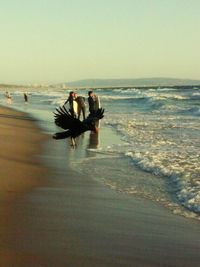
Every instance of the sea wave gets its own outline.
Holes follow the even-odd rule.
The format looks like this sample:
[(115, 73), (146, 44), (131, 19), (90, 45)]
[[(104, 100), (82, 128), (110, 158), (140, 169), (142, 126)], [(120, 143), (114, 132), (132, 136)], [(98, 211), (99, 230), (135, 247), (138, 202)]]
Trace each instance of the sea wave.
[[(107, 120), (106, 123), (117, 130), (129, 144), (128, 147), (121, 148), (121, 152), (123, 151), (124, 155), (130, 157), (137, 166), (143, 170), (159, 176), (165, 177), (170, 185), (173, 186), (172, 191), (177, 202), (189, 210), (199, 215), (200, 215), (200, 196), (199, 192), (200, 186), (200, 157), (199, 150), (200, 144), (198, 136), (196, 134), (196, 129), (200, 130), (200, 126), (196, 124), (192, 125), (185, 120), (182, 124), (180, 120), (174, 117), (152, 118), (152, 116), (136, 114), (133, 119), (131, 118), (127, 118), (127, 115), (116, 118), (113, 116), (111, 120)], [(185, 132), (185, 127), (189, 129)], [(191, 130), (193, 126), (195, 130)], [(177, 135), (177, 139), (173, 137)], [(117, 151), (119, 152), (119, 147)]]
[(178, 113), (183, 114), (187, 116), (199, 116), (200, 114), (200, 107), (193, 107), (191, 108), (180, 109), (178, 112)]
[(190, 98), (192, 100), (200, 100), (200, 93), (198, 92), (194, 93), (193, 93)]

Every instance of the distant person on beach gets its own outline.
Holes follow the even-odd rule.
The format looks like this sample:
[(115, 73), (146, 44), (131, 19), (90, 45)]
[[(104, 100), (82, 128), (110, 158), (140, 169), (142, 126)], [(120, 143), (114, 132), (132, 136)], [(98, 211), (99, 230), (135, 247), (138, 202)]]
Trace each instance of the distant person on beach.
[(85, 120), (86, 109), (85, 98), (82, 96), (78, 96), (76, 92), (74, 95), (75, 101), (76, 101), (78, 106), (77, 107), (78, 118), (79, 120), (82, 112), (83, 120)]
[(26, 105), (28, 102), (28, 96), (27, 92), (24, 92), (24, 99)]
[(93, 91), (89, 91), (88, 94), (88, 98), (89, 110), (90, 114), (92, 114), (97, 111), (100, 107), (100, 104), (99, 97), (95, 95)]
[(12, 104), (12, 98), (11, 94), (7, 91), (6, 90), (5, 96), (7, 100), (7, 104)]

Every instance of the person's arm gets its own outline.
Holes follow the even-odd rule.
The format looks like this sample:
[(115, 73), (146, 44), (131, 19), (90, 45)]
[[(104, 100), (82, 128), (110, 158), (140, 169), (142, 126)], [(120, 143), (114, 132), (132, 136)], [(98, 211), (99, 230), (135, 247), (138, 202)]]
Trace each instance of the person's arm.
[(69, 101), (69, 96), (68, 98), (64, 103), (64, 105), (68, 103)]

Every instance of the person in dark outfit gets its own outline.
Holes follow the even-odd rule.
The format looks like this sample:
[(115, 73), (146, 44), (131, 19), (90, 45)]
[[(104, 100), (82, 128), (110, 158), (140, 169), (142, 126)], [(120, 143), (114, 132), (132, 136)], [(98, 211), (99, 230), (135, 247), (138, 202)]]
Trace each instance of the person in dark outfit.
[[(95, 95), (93, 91), (89, 91), (88, 94), (88, 98), (89, 110), (90, 114), (94, 114), (100, 107), (99, 99), (98, 96)], [(95, 123), (97, 128), (99, 128), (100, 124), (99, 125), (99, 121), (98, 121)]]
[(82, 96), (78, 96), (75, 92), (74, 96), (76, 101), (78, 105), (78, 119), (80, 119), (81, 113), (82, 111), (83, 119), (84, 121), (86, 117), (85, 118), (86, 109), (85, 98)]
[(25, 91), (24, 93), (24, 100), (27, 105), (28, 102), (28, 95)]
[(99, 100), (97, 96), (95, 95), (93, 91), (89, 91), (88, 94), (88, 101), (89, 107), (89, 111), (92, 115), (95, 111), (97, 111), (99, 107)]
[(64, 105), (68, 103), (69, 101), (69, 110), (72, 116), (76, 115), (74, 113), (73, 103), (74, 97), (74, 93), (72, 90), (69, 94), (69, 96), (67, 100), (65, 101)]

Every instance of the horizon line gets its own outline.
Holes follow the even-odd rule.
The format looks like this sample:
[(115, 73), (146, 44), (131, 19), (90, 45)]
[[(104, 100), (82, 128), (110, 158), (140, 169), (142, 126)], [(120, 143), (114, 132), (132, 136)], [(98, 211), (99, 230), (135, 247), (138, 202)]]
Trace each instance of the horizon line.
[(37, 81), (30, 82), (32, 81), (26, 82), (0, 82), (0, 86), (13, 86), (11, 85), (18, 86), (31, 86), (35, 85), (42, 86), (40, 85), (47, 86), (47, 85), (50, 86), (61, 84), (60, 85), (69, 83), (75, 83), (85, 81), (110, 81), (131, 80), (146, 80), (161, 79), (165, 79), (188, 81), (200, 81), (200, 77), (199, 79), (195, 78), (196, 79), (190, 78), (183, 78), (171, 77), (167, 77), (161, 76), (163, 77), (159, 77), (153, 76), (155, 77), (151, 77), (133, 78), (86, 78), (68, 81), (62, 82), (53, 82), (41, 81), (35, 82)]

